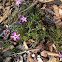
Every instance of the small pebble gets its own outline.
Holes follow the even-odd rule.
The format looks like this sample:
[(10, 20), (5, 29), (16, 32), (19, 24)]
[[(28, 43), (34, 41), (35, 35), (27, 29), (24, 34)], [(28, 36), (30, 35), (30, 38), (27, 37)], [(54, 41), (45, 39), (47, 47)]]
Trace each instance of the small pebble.
[(35, 57), (35, 54), (32, 54), (32, 57)]

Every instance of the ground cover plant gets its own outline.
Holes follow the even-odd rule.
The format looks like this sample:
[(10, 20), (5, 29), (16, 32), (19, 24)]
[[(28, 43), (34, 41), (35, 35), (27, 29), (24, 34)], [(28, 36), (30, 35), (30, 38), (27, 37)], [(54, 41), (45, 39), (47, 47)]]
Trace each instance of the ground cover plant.
[[(61, 8), (62, 4), (61, 0), (60, 1), (50, 0), (46, 1), (46, 0), (45, 1), (39, 0), (40, 1), (36, 0), (15, 0), (17, 1), (13, 0), (5, 0), (5, 1), (4, 3), (3, 0), (0, 1), (1, 5), (0, 6), (3, 6), (0, 10), (0, 15), (1, 13), (0, 18), (1, 16), (0, 23), (0, 59), (3, 59), (1, 60), (0, 61), (1, 62), (61, 62), (62, 60), (62, 10)], [(8, 10), (8, 15), (7, 13)], [(6, 10), (6, 14), (5, 12)], [(3, 2), (3, 5), (2, 4)], [(10, 8), (7, 8), (8, 7)]]

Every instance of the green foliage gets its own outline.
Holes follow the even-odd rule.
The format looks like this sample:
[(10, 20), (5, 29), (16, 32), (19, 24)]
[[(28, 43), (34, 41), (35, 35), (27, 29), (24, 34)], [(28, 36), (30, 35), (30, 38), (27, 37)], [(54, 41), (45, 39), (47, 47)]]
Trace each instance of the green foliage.
[[(27, 17), (27, 22), (24, 22), (20, 24), (18, 23), (22, 21), (19, 19), (16, 24), (12, 25), (11, 28), (11, 32), (13, 32), (20, 33), (21, 37), (20, 35), (20, 40), (17, 41), (22, 45), (23, 40), (24, 41), (27, 41), (29, 39), (34, 39), (36, 42), (31, 45), (34, 47), (35, 47), (38, 41), (42, 40), (40, 39), (45, 39), (45, 37), (47, 37), (51, 40), (49, 41), (53, 41), (56, 45), (58, 49), (59, 45), (58, 43), (62, 42), (61, 38), (60, 40), (62, 34), (61, 33), (61, 32), (59, 28), (55, 29), (56, 28), (52, 27), (49, 29), (47, 26), (46, 29), (48, 29), (49, 32), (45, 31), (42, 30), (42, 26), (43, 25), (39, 24), (39, 21), (41, 17), (40, 16), (41, 14), (44, 15), (44, 12), (42, 11), (39, 12), (39, 9), (34, 8), (30, 10), (30, 12), (25, 13), (27, 12), (25, 12), (21, 14), (20, 15), (21, 11), (22, 11), (28, 7), (30, 6), (30, 3), (27, 7), (24, 5), (22, 3), (20, 8), (19, 8), (15, 6), (16, 10), (14, 10), (15, 13), (17, 9), (18, 10), (22, 10), (17, 14), (18, 16), (25, 15), (23, 16)], [(9, 25), (14, 22), (17, 18), (16, 14), (13, 19), (8, 21), (7, 25), (8, 24)], [(6, 44), (4, 48), (5, 48), (10, 45), (8, 44)], [(10, 15), (12, 14), (9, 14), (8, 18), (10, 18)], [(12, 50), (12, 51), (16, 51), (14, 50), (16, 49)], [(12, 20), (13, 20), (13, 21), (12, 22)]]

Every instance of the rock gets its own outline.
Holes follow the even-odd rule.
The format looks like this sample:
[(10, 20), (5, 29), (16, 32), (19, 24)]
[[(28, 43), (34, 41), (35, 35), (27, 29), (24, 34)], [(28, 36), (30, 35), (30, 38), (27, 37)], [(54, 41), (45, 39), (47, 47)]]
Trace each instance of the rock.
[(3, 57), (5, 57), (9, 56), (9, 55), (11, 51), (10, 50), (3, 53)]

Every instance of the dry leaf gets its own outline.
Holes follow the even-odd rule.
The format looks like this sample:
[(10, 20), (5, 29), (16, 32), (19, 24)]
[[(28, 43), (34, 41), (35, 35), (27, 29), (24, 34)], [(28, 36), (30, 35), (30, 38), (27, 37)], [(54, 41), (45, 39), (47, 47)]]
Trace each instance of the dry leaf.
[(55, 44), (52, 44), (52, 46), (56, 51), (56, 47)]
[(29, 49), (28, 48), (26, 41), (24, 41), (23, 44), (25, 47), (25, 49)]
[(62, 16), (62, 9), (59, 8), (59, 15)]
[(56, 58), (53, 56), (51, 56), (49, 60), (49, 62), (56, 62)]
[(9, 10), (10, 8), (9, 6), (5, 12), (3, 17), (1, 17), (0, 22), (1, 22), (7, 18), (9, 12), (10, 14), (11, 10)]
[(39, 0), (39, 2), (44, 2), (45, 3), (46, 2), (50, 2), (55, 0)]
[(52, 56), (59, 56), (59, 54), (55, 53), (54, 53), (47, 51), (45, 51), (45, 50), (41, 52), (41, 55), (45, 57), (47, 57), (47, 55)]
[(47, 57), (47, 55), (46, 51), (42, 51), (41, 54), (41, 56)]
[(53, 52), (51, 51), (53, 51), (53, 47), (51, 46), (49, 46), (49, 51)]
[(59, 57), (57, 57), (57, 62), (60, 62)]
[(62, 15), (62, 4), (60, 4), (59, 9), (59, 13), (61, 17)]
[(59, 20), (57, 19), (62, 19), (62, 16), (54, 16), (54, 19)]
[(27, 55), (29, 56), (27, 56), (28, 62), (33, 62), (34, 60), (30, 57), (32, 56)]
[(59, 16), (59, 7), (58, 9), (57, 5), (54, 5), (52, 6), (54, 10), (54, 14), (57, 16)]
[(62, 26), (62, 21), (58, 21), (60, 22), (55, 22), (55, 25), (58, 26)]
[(32, 39), (27, 40), (30, 42), (36, 42)]

